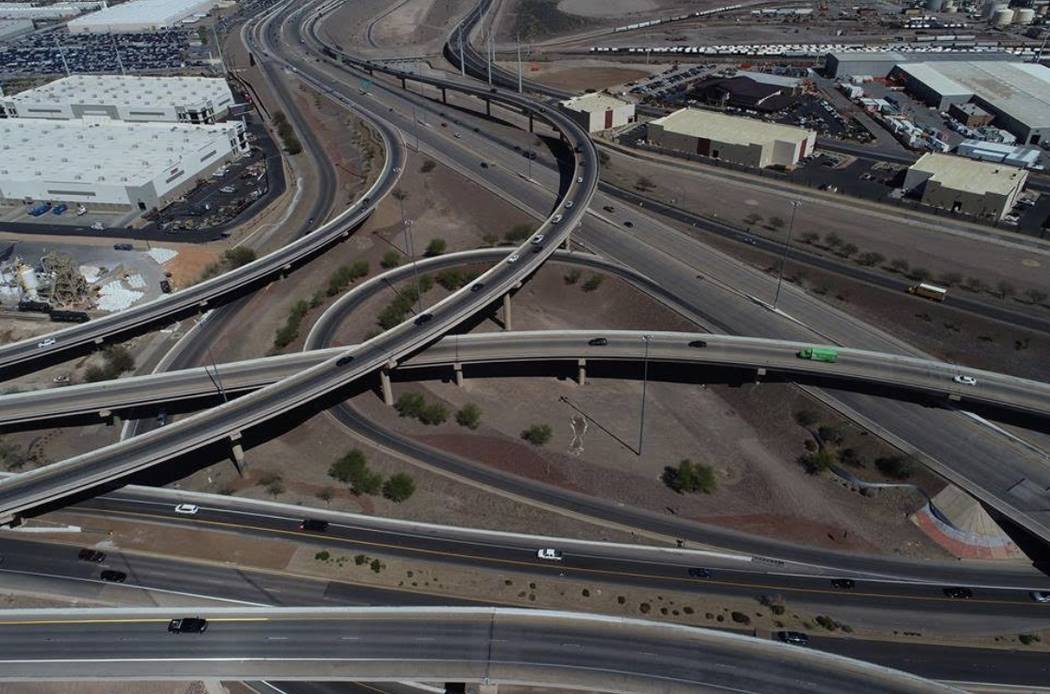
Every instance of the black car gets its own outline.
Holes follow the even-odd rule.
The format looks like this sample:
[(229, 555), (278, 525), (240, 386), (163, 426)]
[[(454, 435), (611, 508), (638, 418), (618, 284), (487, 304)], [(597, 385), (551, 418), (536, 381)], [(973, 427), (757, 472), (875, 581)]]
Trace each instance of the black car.
[(808, 645), (808, 635), (802, 632), (786, 631), (780, 631), (776, 633), (776, 637), (781, 641), (785, 643), (797, 645)]
[(472, 292), (476, 292), (481, 290), (484, 286), (484, 284), (479, 282), (480, 283), (475, 283), (471, 286), (470, 291)]
[(480, 163), (481, 168), (489, 168), (489, 164), (487, 162), (483, 161)]
[(605, 346), (608, 344), (608, 340), (603, 337), (597, 337), (599, 338), (594, 338), (588, 341), (588, 345), (593, 346)]
[(711, 573), (707, 569), (701, 568), (689, 568), (688, 573), (689, 577), (694, 578), (711, 578)]
[(633, 228), (633, 222), (629, 221), (626, 221), (622, 224), (627, 228)]
[(433, 318), (432, 314), (427, 313), (423, 313), (416, 317), (414, 323), (416, 326), (420, 326), (424, 325), (429, 322)]
[(89, 561), (91, 562), (100, 563), (104, 561), (106, 557), (105, 553), (98, 551), (85, 548), (79, 551), (78, 555), (78, 559), (82, 561)]
[(695, 340), (690, 342), (689, 341), (689, 346), (695, 348), (706, 348), (709, 344), (704, 340)]
[(300, 529), (306, 531), (325, 532), (329, 526), (329, 522), (327, 521), (312, 519), (304, 519), (300, 524)]
[(354, 360), (354, 355), (347, 355), (347, 356), (340, 357), (336, 363), (337, 366), (344, 366), (350, 363)]
[(160, 288), (163, 293), (172, 293), (172, 286), (168, 280), (164, 279), (159, 282)]
[(168, 631), (172, 633), (202, 633), (206, 631), (207, 627), (207, 620), (198, 617), (186, 618), (173, 619), (169, 622)]
[(843, 590), (852, 590), (855, 586), (855, 581), (851, 579), (831, 579), (831, 585), (836, 588)]
[(127, 576), (125, 572), (113, 570), (103, 570), (100, 575), (101, 580), (109, 582), (122, 583), (126, 580)]
[(961, 599), (969, 599), (973, 597), (973, 593), (971, 589), (962, 587), (950, 587), (942, 589), (944, 593), (948, 598)]
[(133, 250), (133, 245), (129, 243), (118, 243), (113, 246), (114, 250), (129, 251)]
[(610, 205), (605, 205), (607, 206), (603, 206), (603, 210), (610, 213), (614, 212), (614, 207)]

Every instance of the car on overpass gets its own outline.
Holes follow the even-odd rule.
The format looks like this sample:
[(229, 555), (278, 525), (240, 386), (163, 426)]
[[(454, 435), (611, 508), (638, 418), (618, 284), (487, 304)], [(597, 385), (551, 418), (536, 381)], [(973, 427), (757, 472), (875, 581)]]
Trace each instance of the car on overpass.
[(206, 631), (208, 624), (206, 619), (197, 617), (175, 618), (169, 622), (168, 629), (169, 632), (178, 634), (183, 633), (202, 633)]

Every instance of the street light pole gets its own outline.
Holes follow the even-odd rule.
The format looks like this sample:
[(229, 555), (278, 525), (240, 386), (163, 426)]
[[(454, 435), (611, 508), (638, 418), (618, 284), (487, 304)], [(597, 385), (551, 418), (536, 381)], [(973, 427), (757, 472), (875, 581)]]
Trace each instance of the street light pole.
[(640, 426), (639, 433), (638, 456), (642, 455), (644, 439), (646, 400), (647, 383), (648, 361), (649, 346), (652, 335), (645, 334), (643, 337), (644, 345), (643, 368), (643, 384), (641, 400)]
[(792, 210), (787, 232), (787, 236), (783, 246), (783, 250), (779, 268), (776, 291), (772, 308), (776, 309), (781, 291), (784, 269), (786, 262), (786, 256), (790, 243), (796, 212), (801, 203), (798, 199), (791, 201)]

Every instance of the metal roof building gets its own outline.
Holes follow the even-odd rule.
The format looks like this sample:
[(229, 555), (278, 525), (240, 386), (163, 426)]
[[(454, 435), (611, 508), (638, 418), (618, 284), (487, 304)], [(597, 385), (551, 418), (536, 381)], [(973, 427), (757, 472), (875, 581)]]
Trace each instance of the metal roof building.
[(931, 63), (910, 63), (897, 66), (893, 72), (904, 80), (907, 88), (931, 105), (943, 109), (954, 103), (963, 103), (971, 100), (996, 117), (995, 124), (1015, 134), (1021, 143), (1037, 144), (1050, 138), (1050, 68), (1035, 63), (974, 61)]
[(908, 169), (904, 183), (905, 190), (920, 193), (923, 204), (964, 214), (1000, 220), (1013, 207), (1027, 180), (1028, 173), (1021, 169), (1006, 165), (972, 160), (967, 158), (936, 153), (927, 153)]
[(650, 122), (648, 126), (648, 140), (659, 147), (755, 167), (778, 166), (791, 167), (814, 150), (816, 133), (805, 129), (698, 109), (686, 108)]
[(0, 117), (69, 119), (87, 116), (104, 116), (123, 121), (156, 122), (211, 123), (225, 116), (235, 101), (226, 79), (198, 77), (167, 77), (108, 75), (75, 75), (56, 80), (45, 85), (8, 96), (0, 96)]
[(116, 206), (132, 206), (144, 210), (161, 207), (195, 185), (196, 179), (247, 152), (249, 148), (243, 123), (237, 122), (209, 125), (188, 125), (168, 123), (127, 123), (106, 118), (86, 118), (73, 120), (0, 119), (0, 200), (19, 201), (27, 199)]
[(635, 107), (633, 103), (621, 100), (600, 92), (592, 92), (559, 102), (561, 109), (589, 132), (595, 132), (624, 125), (632, 121), (635, 114)]
[(217, 0), (129, 0), (129, 2), (114, 6), (71, 20), (67, 25), (71, 33), (139, 32), (154, 31), (171, 27), (191, 16), (206, 14), (217, 4)]
[(837, 78), (855, 76), (886, 77), (896, 65), (907, 63), (928, 62), (945, 62), (978, 60), (986, 62), (993, 61), (1016, 61), (1018, 57), (1010, 53), (998, 51), (978, 52), (947, 51), (938, 53), (925, 52), (877, 51), (831, 52), (825, 56), (825, 71), (828, 76)]
[(84, 12), (103, 8), (106, 4), (100, 0), (96, 2), (68, 2), (45, 5), (34, 5), (27, 2), (0, 2), (0, 19), (45, 20), (56, 20), (75, 16)]

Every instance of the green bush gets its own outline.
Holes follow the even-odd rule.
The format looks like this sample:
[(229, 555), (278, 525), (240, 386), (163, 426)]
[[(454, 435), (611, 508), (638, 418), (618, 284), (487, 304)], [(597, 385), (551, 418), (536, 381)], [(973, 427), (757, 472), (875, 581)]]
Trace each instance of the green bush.
[(422, 164), (420, 168), (421, 173), (425, 174), (430, 172), (436, 167), (436, 163), (432, 160), (426, 159)]
[(904, 480), (909, 478), (914, 473), (916, 466), (914, 459), (910, 457), (898, 456), (890, 456), (876, 459), (875, 464), (878, 469), (888, 477), (899, 480)]
[(447, 245), (446, 241), (441, 238), (433, 238), (428, 244), (424, 253), (425, 257), (433, 257), (441, 255), (446, 251)]
[(467, 274), (457, 269), (448, 269), (437, 273), (436, 280), (438, 284), (447, 290), (452, 291), (460, 288), (465, 285), (467, 281)]
[(381, 267), (385, 269), (391, 269), (399, 266), (401, 262), (401, 254), (394, 250), (390, 250), (385, 253), (380, 262)]
[(459, 425), (464, 426), (472, 430), (477, 429), (480, 423), (481, 411), (479, 407), (473, 403), (466, 403), (456, 414), (456, 421)]
[(413, 392), (409, 392), (401, 395), (397, 400), (394, 407), (401, 417), (405, 417), (418, 418), (427, 404), (422, 394)]
[(405, 501), (413, 495), (415, 491), (415, 483), (412, 477), (404, 473), (398, 473), (391, 476), (384, 484), (382, 490), (384, 497), (393, 502), (398, 503)]
[(834, 464), (835, 460), (833, 454), (826, 449), (821, 449), (812, 453), (806, 454), (799, 458), (800, 463), (809, 474), (817, 474), (830, 469)]
[(717, 486), (717, 479), (713, 467), (699, 463), (694, 463), (688, 459), (684, 459), (675, 467), (669, 466), (665, 467), (662, 478), (667, 486), (678, 493), (699, 493), (710, 494), (714, 492)]
[(521, 438), (536, 446), (542, 446), (549, 442), (552, 436), (552, 430), (550, 426), (545, 424), (534, 424), (527, 429), (521, 432)]
[(731, 614), (731, 618), (734, 623), (743, 624), (747, 625), (751, 623), (750, 617), (746, 614), (742, 612), (737, 611), (733, 611)]
[(590, 276), (586, 282), (581, 287), (583, 291), (588, 292), (595, 291), (600, 287), (604, 280), (604, 276), (596, 273)]
[(292, 343), (298, 336), (302, 321), (310, 309), (309, 303), (304, 300), (299, 300), (292, 307), (288, 317), (284, 326), (277, 331), (274, 342), (274, 346), (278, 349), (283, 348)]
[(322, 550), (315, 554), (315, 560), (327, 562), (331, 557), (330, 553), (326, 550)]
[(372, 471), (368, 468), (366, 455), (358, 449), (353, 449), (331, 465), (328, 474), (335, 479), (349, 484), (353, 493), (374, 495), (380, 491), (382, 484), (382, 476)]
[(508, 232), (504, 233), (504, 240), (508, 242), (518, 244), (531, 236), (536, 228), (532, 224), (525, 223), (514, 225)]
[(7, 471), (16, 471), (21, 469), (30, 461), (30, 457), (25, 449), (15, 444), (0, 440), (0, 463)]
[(564, 275), (564, 280), (565, 284), (569, 285), (573, 285), (578, 282), (582, 275), (582, 271), (577, 268), (573, 268), (568, 272)]
[(1028, 646), (1041, 641), (1040, 635), (1034, 634), (1020, 634), (1018, 637), (1019, 641), (1024, 645)]
[(439, 403), (428, 403), (420, 413), (418, 417), (420, 422), (426, 425), (438, 425), (446, 421), (448, 416), (448, 412), (446, 408)]
[(348, 266), (344, 265), (339, 268), (330, 276), (328, 286), (326, 292), (328, 296), (334, 296), (342, 292), (351, 283), (367, 275), (369, 271), (369, 266), (367, 261), (357, 261)]
[(222, 257), (226, 264), (231, 270), (240, 267), (256, 260), (256, 254), (254, 250), (241, 246), (226, 249)]

